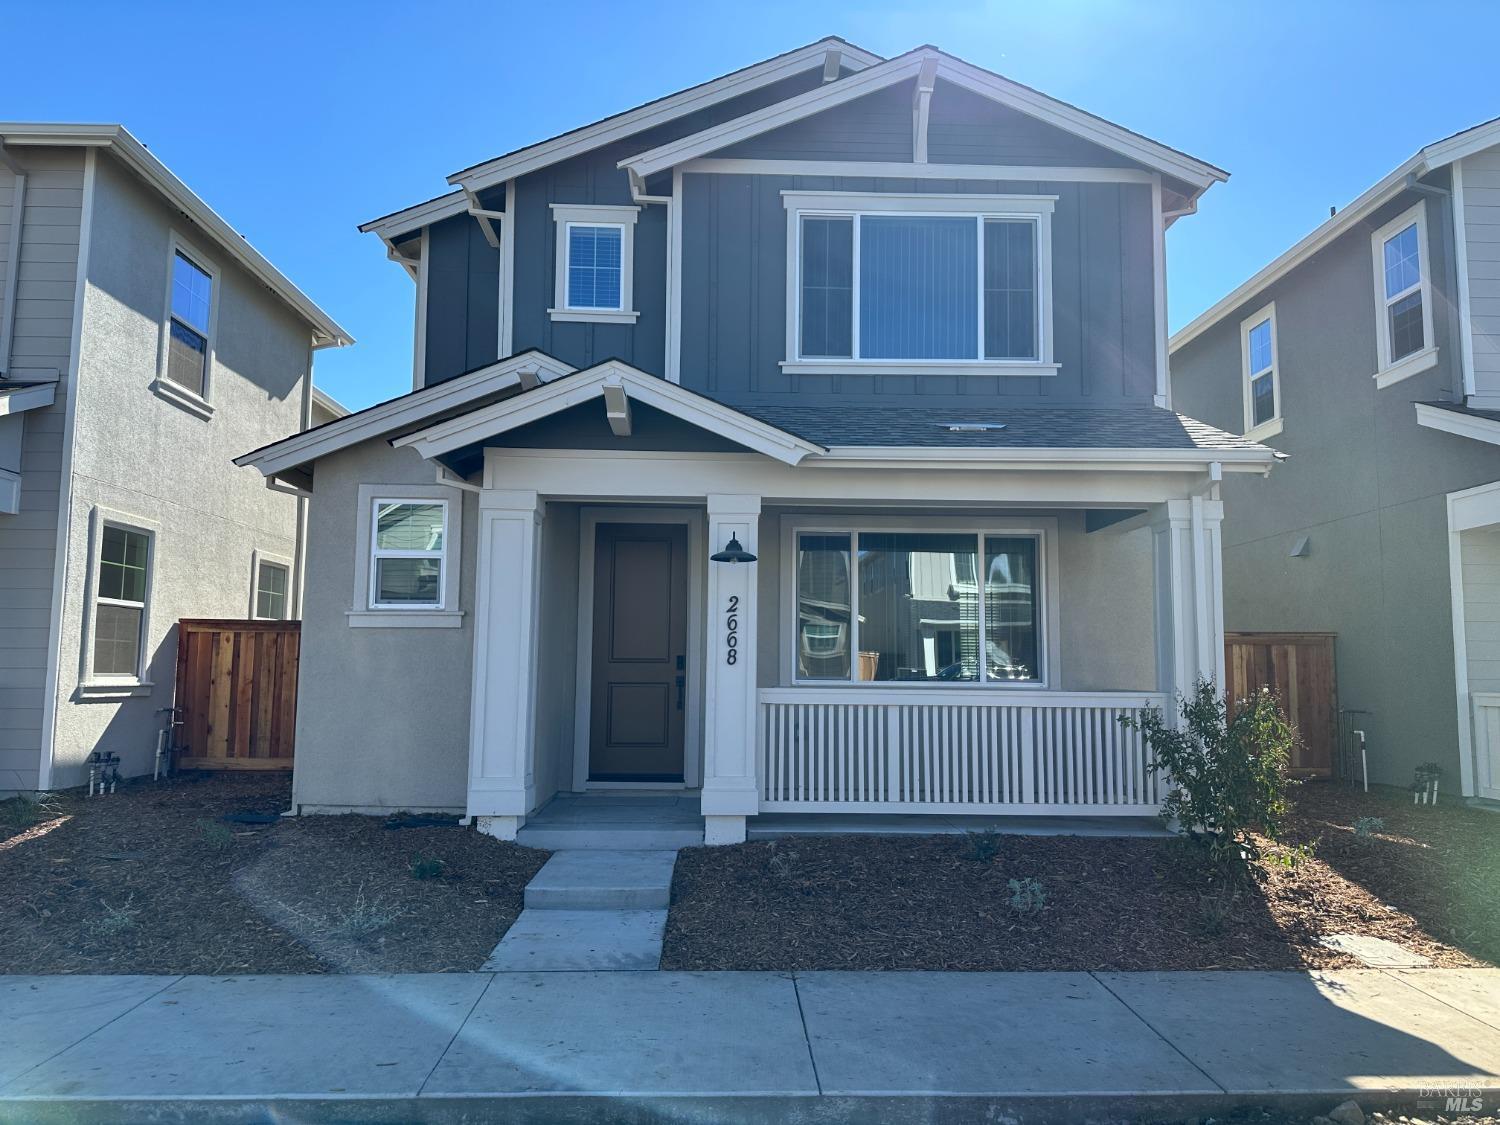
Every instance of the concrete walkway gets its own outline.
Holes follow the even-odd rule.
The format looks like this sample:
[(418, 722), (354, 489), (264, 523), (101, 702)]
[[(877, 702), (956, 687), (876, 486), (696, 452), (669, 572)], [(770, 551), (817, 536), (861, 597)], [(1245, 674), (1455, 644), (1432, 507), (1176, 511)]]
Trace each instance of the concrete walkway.
[(1436, 1087), (1478, 1088), (1488, 1110), (1500, 1099), (1500, 970), (1425, 969), (1286, 973), (813, 973), (533, 972), (398, 976), (170, 977), (0, 977), (0, 1120), (458, 1120), (576, 1121), (993, 1120), (1048, 1121), (1218, 1113), (1246, 1103), (1320, 1112), (1351, 1095), (1367, 1108), (1409, 1101)]

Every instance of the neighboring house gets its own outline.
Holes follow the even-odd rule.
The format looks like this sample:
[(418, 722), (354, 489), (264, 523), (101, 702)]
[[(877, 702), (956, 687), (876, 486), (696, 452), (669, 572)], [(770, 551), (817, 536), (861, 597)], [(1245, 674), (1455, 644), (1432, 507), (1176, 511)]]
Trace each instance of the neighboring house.
[(1371, 776), (1380, 781), (1406, 785), (1418, 764), (1436, 760), (1446, 771), (1441, 790), (1500, 800), (1500, 450), (1500, 126), (1498, 119), (1428, 146), (1172, 337), (1174, 403), (1197, 417), (1285, 451), (1289, 460), (1266, 481), (1226, 481), (1225, 494), (1237, 517), (1224, 532), (1225, 615), (1231, 630), (1336, 632), (1338, 703), (1368, 735)]
[(506, 837), (559, 791), (677, 786), (698, 797), (710, 843), (743, 839), (748, 817), (770, 810), (1152, 814), (1159, 798), (1138, 741), (1115, 720), (1222, 671), (1218, 557), (1221, 476), (1269, 469), (1271, 450), (1172, 413), (1167, 386), (1163, 230), (1224, 172), (928, 46), (888, 60), (830, 38), (454, 174), (455, 191), (367, 224), (417, 283), (414, 392), (240, 458), (312, 499), (293, 803), (301, 810), (422, 808), (462, 811)]
[(233, 466), (232, 455), (343, 412), (331, 399), (318, 406), (311, 381), (313, 349), (349, 343), (348, 336), (120, 126), (0, 124), (0, 728), (0, 791), (64, 787), (84, 782), (93, 749), (118, 753), (125, 773), (150, 772), (161, 710), (173, 704), (176, 622), (181, 617), (297, 616), (304, 501), (266, 490), (256, 474)]

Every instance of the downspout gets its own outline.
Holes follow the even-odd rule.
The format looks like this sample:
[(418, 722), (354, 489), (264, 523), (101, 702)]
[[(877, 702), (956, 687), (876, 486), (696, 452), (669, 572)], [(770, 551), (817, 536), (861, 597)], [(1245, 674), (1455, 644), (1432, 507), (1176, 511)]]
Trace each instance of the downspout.
[[(304, 494), (298, 494), (296, 500), (296, 520), (295, 529), (292, 606), (292, 617), (300, 622), (303, 615), (303, 604), (309, 497)], [(308, 354), (307, 373), (304, 379), (299, 432), (311, 428), (313, 400), (313, 364), (315, 353), (315, 347), (310, 344)], [(254, 580), (258, 583), (258, 574)]]
[(0, 162), (14, 175), (14, 184), (5, 278), (5, 290), (3, 302), (3, 319), (0, 323), (0, 379), (9, 377), (16, 312), (20, 250), (23, 230), (27, 177), (22, 167), (16, 163), (6, 150), (3, 137), (0, 137)]

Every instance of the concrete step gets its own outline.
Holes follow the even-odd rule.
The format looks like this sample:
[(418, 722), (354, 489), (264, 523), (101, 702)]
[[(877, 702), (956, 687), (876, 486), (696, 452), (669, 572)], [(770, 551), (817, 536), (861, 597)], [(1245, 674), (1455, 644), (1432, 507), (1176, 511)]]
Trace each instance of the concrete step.
[(563, 850), (555, 853), (533, 878), (523, 892), (527, 910), (621, 910), (665, 908), (669, 905), (670, 887), (677, 852), (671, 850)]
[(668, 910), (528, 910), (524, 910), (496, 947), (480, 971), (658, 970)]
[(703, 833), (701, 822), (696, 826), (674, 826), (650, 823), (590, 824), (585, 825), (555, 824), (527, 823), (517, 833), (517, 843), (550, 851), (587, 850), (639, 851), (648, 850), (669, 850), (702, 845)]

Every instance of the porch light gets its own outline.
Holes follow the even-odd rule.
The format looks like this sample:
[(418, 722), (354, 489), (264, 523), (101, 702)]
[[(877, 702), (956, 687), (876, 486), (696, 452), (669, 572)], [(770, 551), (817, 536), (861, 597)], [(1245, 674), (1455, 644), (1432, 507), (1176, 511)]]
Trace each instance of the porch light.
[(723, 550), (712, 555), (710, 561), (724, 563), (748, 563), (757, 561), (757, 556), (745, 550), (739, 541), (736, 535), (732, 535), (730, 540)]

